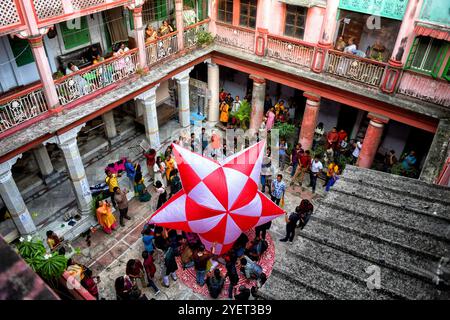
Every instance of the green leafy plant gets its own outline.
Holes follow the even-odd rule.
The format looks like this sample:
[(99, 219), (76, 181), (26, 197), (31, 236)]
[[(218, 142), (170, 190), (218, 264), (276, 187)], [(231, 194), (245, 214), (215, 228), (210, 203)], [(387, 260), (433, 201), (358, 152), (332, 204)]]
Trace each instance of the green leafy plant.
[(293, 137), (297, 130), (295, 126), (295, 125), (287, 123), (277, 122), (274, 127), (274, 128), (279, 130), (279, 136), (287, 140), (288, 140)]
[(352, 159), (352, 157), (346, 157), (345, 155), (341, 154), (340, 154), (335, 161), (336, 165), (337, 164), (341, 171), (343, 171), (345, 168), (347, 164), (351, 163)]
[(197, 31), (197, 41), (198, 45), (203, 46), (209, 45), (213, 43), (214, 42), (214, 38), (210, 32), (201, 30), (203, 31)]
[(44, 255), (46, 252), (45, 246), (43, 244), (41, 240), (37, 240), (33, 241), (32, 237), (28, 236), (26, 241), (23, 237), (19, 239), (20, 241), (18, 245), (17, 244), (17, 249), (20, 255), (25, 259), (31, 259), (41, 255)]
[(231, 117), (235, 117), (238, 121), (240, 125), (241, 128), (245, 130), (248, 128), (250, 120), (251, 112), (251, 107), (250, 103), (246, 100), (243, 100), (237, 112), (232, 112), (230, 113)]
[(54, 252), (51, 256), (47, 255), (42, 258), (44, 259), (39, 259), (37, 263), (37, 271), (40, 276), (47, 280), (51, 280), (59, 278), (64, 272), (67, 267), (67, 260), (64, 255), (60, 255)]

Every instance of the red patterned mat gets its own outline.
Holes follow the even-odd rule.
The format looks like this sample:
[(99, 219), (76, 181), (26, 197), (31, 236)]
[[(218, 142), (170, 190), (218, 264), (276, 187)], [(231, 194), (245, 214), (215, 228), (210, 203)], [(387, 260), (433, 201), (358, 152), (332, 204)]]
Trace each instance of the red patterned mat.
[[(206, 297), (210, 297), (206, 284), (202, 287), (199, 286), (196, 281), (196, 273), (194, 267), (184, 270), (181, 263), (181, 258), (177, 257), (178, 270), (176, 272), (178, 278), (187, 286), (191, 288), (195, 293), (200, 294)], [(269, 277), (272, 271), (275, 257), (275, 247), (272, 238), (268, 232), (265, 239), (268, 243), (268, 248), (258, 262), (261, 266), (265, 274)], [(244, 277), (238, 269), (239, 278), (239, 282), (236, 288), (243, 285), (249, 288), (256, 285), (256, 280), (249, 280)], [(228, 296), (229, 279), (226, 277), (224, 288), (219, 298), (227, 298)], [(255, 238), (255, 231), (252, 229), (245, 233), (248, 237), (250, 241)], [(226, 266), (219, 263), (218, 267), (221, 271), (222, 275), (226, 275)]]

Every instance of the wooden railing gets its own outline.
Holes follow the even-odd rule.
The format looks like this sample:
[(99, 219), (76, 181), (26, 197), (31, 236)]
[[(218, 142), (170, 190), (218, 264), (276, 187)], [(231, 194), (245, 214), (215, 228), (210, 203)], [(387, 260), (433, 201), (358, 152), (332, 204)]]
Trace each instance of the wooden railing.
[(57, 91), (61, 105), (65, 105), (80, 98), (88, 95), (119, 81), (127, 78), (136, 73), (138, 66), (138, 49), (132, 49), (124, 54), (107, 59), (100, 63), (93, 65), (65, 76), (55, 81)]
[(0, 34), (5, 33), (14, 29), (16, 29), (24, 25), (24, 20), (21, 12), (19, 0), (1, 0), (0, 11)]
[(197, 37), (199, 32), (208, 31), (210, 18), (205, 20), (201, 21), (192, 25), (188, 26), (184, 28), (184, 47), (186, 48), (190, 48), (196, 46), (197, 44), (198, 37)]
[(147, 64), (150, 66), (155, 64), (160, 61), (178, 52), (178, 46), (177, 37), (178, 31), (176, 31), (156, 39), (147, 44), (146, 45)]
[(309, 43), (284, 37), (278, 36), (269, 35), (267, 42), (267, 56), (273, 58), (288, 62), (306, 67), (310, 67), (313, 59), (314, 51), (314, 45)]
[(216, 40), (220, 44), (236, 48), (239, 48), (251, 53), (254, 53), (255, 49), (255, 31), (251, 29), (244, 28), (230, 25), (218, 22), (216, 22), (216, 27), (217, 31)]
[(369, 59), (358, 57), (352, 54), (343, 53), (339, 51), (329, 50), (327, 56), (327, 60), (325, 68), (325, 72), (367, 84), (373, 86), (380, 86), (386, 66), (386, 64), (384, 63)]
[(44, 96), (41, 83), (39, 84), (13, 95), (8, 96), (0, 99), (0, 133), (1, 133), (20, 124), (36, 117), (48, 111), (48, 108)]
[(409, 70), (403, 72), (397, 92), (401, 94), (422, 100), (441, 105), (448, 107), (450, 107), (450, 83), (444, 80), (434, 79), (430, 76), (419, 74)]

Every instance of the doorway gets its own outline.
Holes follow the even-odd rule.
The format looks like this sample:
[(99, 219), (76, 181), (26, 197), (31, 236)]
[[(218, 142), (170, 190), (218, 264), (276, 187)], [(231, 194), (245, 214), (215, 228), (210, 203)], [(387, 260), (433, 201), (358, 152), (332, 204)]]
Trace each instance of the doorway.
[(352, 131), (358, 115), (358, 109), (351, 107), (347, 105), (341, 104), (341, 106), (338, 117), (337, 126), (338, 131), (342, 129), (346, 131), (349, 137), (350, 136), (351, 136)]

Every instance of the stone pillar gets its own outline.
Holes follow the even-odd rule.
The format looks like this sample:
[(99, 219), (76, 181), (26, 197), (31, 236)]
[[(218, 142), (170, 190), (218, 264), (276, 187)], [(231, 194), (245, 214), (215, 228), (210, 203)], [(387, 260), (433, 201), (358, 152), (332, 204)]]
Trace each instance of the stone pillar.
[(320, 96), (305, 91), (304, 95), (307, 99), (304, 113), (302, 121), (300, 133), (299, 138), (299, 143), (301, 143), (304, 150), (309, 150), (312, 148), (315, 130), (319, 113), (320, 103)]
[(37, 164), (40, 170), (41, 175), (43, 180), (45, 184), (49, 185), (53, 181), (57, 180), (60, 175), (54, 168), (52, 164), (51, 160), (45, 145), (40, 145), (40, 146), (32, 150)]
[(78, 209), (81, 214), (91, 214), (92, 196), (90, 192), (90, 187), (86, 175), (84, 167), (78, 147), (77, 142), (77, 134), (85, 124), (83, 124), (68, 131), (52, 138), (46, 142), (56, 143), (63, 153), (64, 158), (69, 177), (72, 183), (72, 187), (76, 198)]
[(139, 64), (141, 68), (145, 70), (148, 69), (147, 64), (146, 58), (145, 37), (145, 27), (143, 26), (142, 13), (142, 6), (138, 6), (133, 9), (133, 18), (134, 22), (135, 34), (137, 46), (139, 49)]
[(175, 0), (175, 8), (176, 24), (176, 28), (178, 32), (177, 37), (178, 50), (183, 52), (184, 48), (184, 32), (183, 11), (183, 0)]
[(450, 119), (441, 119), (439, 123), (432, 142), (423, 166), (420, 175), (419, 179), (423, 181), (431, 183), (435, 183), (440, 173), (444, 167), (447, 158), (449, 154), (450, 134)]
[(384, 124), (388, 122), (381, 117), (377, 117), (371, 114), (367, 116), (371, 119), (364, 138), (360, 152), (357, 164), (360, 167), (367, 168), (371, 168), (372, 164), (377, 152), (383, 132)]
[(108, 140), (109, 140), (110, 144), (112, 145), (118, 141), (119, 140), (118, 138), (116, 126), (114, 120), (114, 115), (113, 110), (110, 111), (103, 114), (102, 115), (102, 119), (104, 123), (105, 132)]
[(176, 80), (178, 87), (178, 98), (179, 106), (178, 104), (179, 112), (179, 121), (180, 125), (184, 128), (190, 126), (190, 105), (189, 82), (189, 73), (192, 71), (193, 67), (183, 71), (179, 74), (172, 78)]
[(211, 94), (209, 102), (208, 121), (211, 126), (214, 126), (218, 122), (219, 118), (219, 88), (220, 84), (219, 71), (219, 67), (216, 63), (208, 62), (208, 88)]
[(21, 235), (25, 235), (33, 233), (36, 231), (36, 227), (20, 193), (12, 176), (11, 168), (22, 155), (20, 155), (0, 164), (0, 195), (8, 210), (18, 231)]
[(28, 38), (35, 61), (36, 65), (43, 87), (43, 91), (45, 98), (47, 104), (51, 112), (59, 112), (63, 109), (60, 105), (58, 96), (55, 85), (53, 79), (52, 73), (47, 56), (45, 50), (43, 42), (43, 35), (35, 37)]
[(154, 87), (150, 89), (142, 94), (136, 97), (137, 101), (139, 102), (142, 107), (143, 112), (143, 116), (147, 140), (148, 140), (151, 147), (152, 148), (157, 150), (160, 146), (159, 128), (158, 123), (156, 105), (156, 91), (159, 85), (159, 84)]
[(261, 124), (263, 120), (264, 114), (264, 102), (265, 98), (266, 84), (265, 79), (250, 74), (250, 78), (253, 80), (252, 101), (252, 108), (250, 120), (250, 126), (249, 128), (253, 130), (258, 131)]

